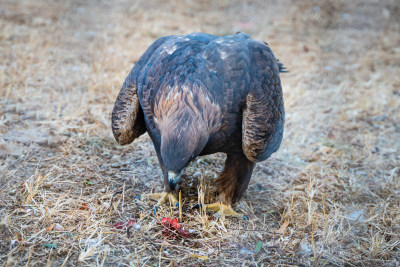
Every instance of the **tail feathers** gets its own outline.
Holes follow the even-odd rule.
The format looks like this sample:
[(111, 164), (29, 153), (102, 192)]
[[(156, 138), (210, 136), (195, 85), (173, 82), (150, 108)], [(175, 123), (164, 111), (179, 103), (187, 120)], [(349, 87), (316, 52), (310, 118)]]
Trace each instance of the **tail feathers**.
[(283, 63), (280, 63), (278, 59), (277, 63), (279, 68), (279, 72), (282, 73), (287, 73), (289, 72), (285, 66), (284, 67)]

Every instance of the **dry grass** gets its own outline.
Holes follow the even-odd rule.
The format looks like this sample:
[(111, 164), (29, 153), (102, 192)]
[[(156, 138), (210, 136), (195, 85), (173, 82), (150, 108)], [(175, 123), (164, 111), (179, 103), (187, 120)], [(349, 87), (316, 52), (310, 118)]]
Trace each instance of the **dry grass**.
[[(192, 265), (207, 265), (392, 266), (400, 266), (400, 19), (400, 6), (398, 1), (249, 1), (177, 1), (168, 4), (155, 1), (115, 1), (111, 2), (85, 1), (2, 1), (0, 12), (0, 262), (4, 266), (42, 266), (99, 265), (103, 266)], [(223, 35), (238, 31), (245, 31), (257, 39), (267, 41), (291, 73), (282, 76), (287, 116), (285, 137), (279, 152), (256, 168), (246, 196), (235, 208), (249, 215), (250, 222), (217, 218), (189, 208), (199, 201), (209, 202), (214, 195), (213, 180), (222, 167), (223, 154), (200, 158), (187, 171), (181, 189), (184, 210), (181, 221), (192, 237), (178, 240), (168, 240), (162, 234), (161, 217), (179, 215), (177, 208), (165, 207), (155, 216), (152, 212), (152, 202), (135, 200), (139, 193), (161, 190), (161, 174), (151, 140), (146, 135), (127, 147), (116, 146), (110, 131), (110, 111), (123, 80), (139, 56), (157, 37), (199, 31)], [(127, 233), (112, 227), (114, 222), (126, 221), (133, 217), (138, 226)], [(124, 194), (117, 195), (110, 208), (112, 193), (125, 188)], [(260, 241), (263, 248), (256, 249)]]

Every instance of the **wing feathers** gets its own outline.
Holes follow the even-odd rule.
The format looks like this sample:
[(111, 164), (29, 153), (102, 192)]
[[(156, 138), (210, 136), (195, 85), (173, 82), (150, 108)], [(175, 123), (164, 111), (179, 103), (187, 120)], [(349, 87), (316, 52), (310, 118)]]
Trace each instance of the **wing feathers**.
[(244, 153), (248, 159), (254, 162), (262, 161), (266, 159), (278, 149), (282, 140), (284, 124), (284, 109), (282, 92), (279, 74), (281, 68), (269, 47), (259, 42), (252, 42), (249, 47), (253, 69), (252, 70), (253, 82), (252, 87), (246, 99), (246, 104), (243, 111), (242, 132), (242, 148)]

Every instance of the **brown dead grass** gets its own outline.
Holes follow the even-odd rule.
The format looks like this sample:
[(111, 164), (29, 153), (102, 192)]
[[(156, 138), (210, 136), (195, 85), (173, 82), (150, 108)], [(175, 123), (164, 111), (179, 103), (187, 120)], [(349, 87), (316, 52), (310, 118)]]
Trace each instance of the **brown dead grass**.
[[(398, 1), (224, 1), (176, 1), (172, 3), (153, 1), (130, 2), (122, 0), (110, 2), (86, 1), (3, 1), (0, 12), (0, 261), (3, 266), (42, 266), (99, 265), (103, 266), (200, 265), (398, 266), (400, 262), (400, 36), (400, 7)], [(221, 35), (235, 33), (238, 29), (251, 34), (253, 38), (266, 41), (292, 73), (282, 75), (287, 117), (285, 137), (279, 152), (256, 168), (246, 196), (235, 208), (250, 216), (249, 222), (213, 217), (191, 207), (199, 201), (210, 202), (214, 195), (213, 180), (222, 167), (224, 154), (200, 158), (186, 171), (181, 188), (184, 212), (181, 221), (193, 237), (180, 240), (165, 240), (159, 220), (165, 216), (180, 217), (177, 208), (165, 207), (154, 216), (151, 202), (134, 199), (139, 193), (161, 190), (161, 174), (151, 140), (146, 135), (127, 147), (117, 146), (110, 132), (110, 112), (124, 78), (144, 50), (159, 36), (200, 31)], [(125, 222), (134, 217), (137, 226), (128, 233), (111, 227), (114, 222)], [(122, 189), (124, 193), (116, 196), (110, 207), (112, 193)], [(259, 241), (264, 246), (256, 251)]]

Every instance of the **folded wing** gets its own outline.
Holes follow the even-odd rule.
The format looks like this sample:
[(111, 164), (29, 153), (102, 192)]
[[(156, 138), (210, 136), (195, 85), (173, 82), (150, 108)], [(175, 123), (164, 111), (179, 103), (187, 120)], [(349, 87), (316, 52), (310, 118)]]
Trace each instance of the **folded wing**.
[(281, 85), (279, 74), (280, 67), (270, 48), (264, 43), (250, 40), (248, 45), (251, 62), (251, 73), (252, 83), (249, 94), (247, 95), (246, 102), (243, 112), (242, 129), (242, 148), (244, 153), (249, 160), (255, 162), (263, 161), (269, 157), (278, 149), (281, 143), (284, 129), (284, 109)]

